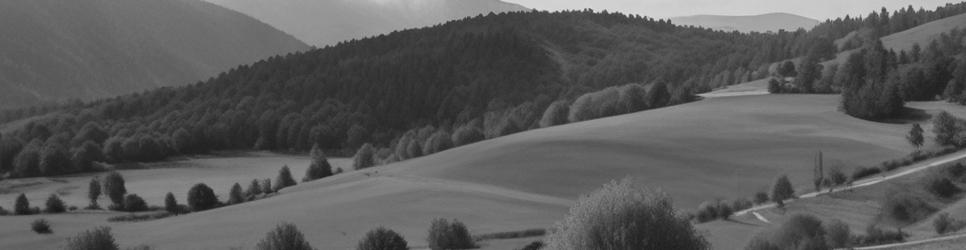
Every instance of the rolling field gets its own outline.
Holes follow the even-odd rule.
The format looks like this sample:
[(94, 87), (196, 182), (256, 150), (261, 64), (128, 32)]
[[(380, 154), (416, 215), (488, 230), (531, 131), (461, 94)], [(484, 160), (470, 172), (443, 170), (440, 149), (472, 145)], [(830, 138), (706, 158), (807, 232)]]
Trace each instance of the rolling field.
[[(818, 150), (825, 152), (826, 166), (842, 165), (848, 171), (851, 166), (872, 164), (902, 156), (911, 150), (903, 138), (910, 125), (877, 123), (854, 119), (837, 111), (838, 95), (756, 95), (713, 98), (683, 105), (520, 133), (445, 151), (434, 155), (334, 177), (285, 189), (276, 197), (210, 211), (139, 223), (111, 223), (122, 246), (148, 245), (160, 249), (223, 249), (231, 247), (251, 247), (280, 221), (292, 222), (300, 228), (315, 247), (326, 249), (350, 249), (371, 228), (385, 226), (398, 231), (415, 247), (423, 246), (430, 221), (437, 217), (461, 219), (476, 234), (549, 227), (563, 216), (574, 199), (613, 179), (634, 176), (669, 193), (678, 208), (689, 210), (708, 199), (748, 197), (755, 191), (764, 190), (781, 174), (788, 174), (798, 190), (806, 190), (811, 176), (812, 158)], [(162, 183), (176, 183), (182, 190), (173, 190), (181, 202), (192, 178), (204, 179), (222, 196), (235, 181), (273, 177), (280, 165), (289, 164), (297, 180), (302, 174), (308, 159), (283, 156), (262, 155), (250, 157), (193, 160), (196, 167), (125, 171), (130, 191), (144, 195), (150, 204), (159, 204), (165, 191), (154, 194), (149, 190), (159, 189), (147, 179)], [(716, 222), (698, 226), (719, 249), (730, 249), (741, 244), (759, 228), (752, 223)], [(0, 242), (0, 248), (52, 248), (63, 240), (26, 240), (12, 243)], [(24, 216), (14, 228), (0, 230), (0, 236), (36, 238), (25, 226), (31, 219)], [(930, 113), (952, 107), (943, 103), (918, 103), (909, 105)], [(489, 249), (521, 247), (532, 240), (494, 241)], [(232, 166), (248, 166), (245, 171), (213, 172), (204, 178), (207, 168), (221, 169)], [(59, 230), (56, 217), (53, 221), (56, 238), (70, 236), (74, 226)], [(133, 171), (183, 171), (164, 176)], [(57, 188), (51, 186), (36, 192), (43, 194)], [(92, 223), (104, 223), (102, 218), (94, 218)], [(80, 183), (85, 184), (89, 177), (82, 177)]]

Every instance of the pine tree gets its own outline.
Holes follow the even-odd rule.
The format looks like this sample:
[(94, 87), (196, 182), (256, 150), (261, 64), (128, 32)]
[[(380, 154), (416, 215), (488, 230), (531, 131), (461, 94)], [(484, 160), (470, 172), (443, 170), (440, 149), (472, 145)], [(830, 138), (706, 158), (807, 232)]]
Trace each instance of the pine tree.
[(284, 188), (296, 185), (296, 182), (292, 176), (288, 166), (283, 166), (279, 171), (278, 175), (272, 188), (274, 192), (277, 192)]
[(784, 201), (794, 197), (795, 192), (787, 176), (783, 175), (777, 179), (775, 184), (774, 184), (771, 196), (773, 202), (777, 203), (780, 207), (784, 206)]
[(258, 195), (262, 194), (264, 192), (263, 191), (260, 185), (260, 181), (256, 179), (254, 179), (250, 184), (247, 189), (246, 191), (246, 195), (251, 199)]
[(180, 205), (178, 204), (176, 199), (172, 193), (168, 192), (165, 197), (165, 210), (170, 213), (174, 214), (178, 214), (181, 213)]
[(25, 195), (25, 194), (21, 193), (16, 199), (15, 201), (14, 210), (14, 214), (19, 215), (28, 215), (32, 213), (30, 206), (29, 201)]
[[(374, 149), (371, 144), (367, 143), (358, 150), (354, 157), (354, 168), (357, 170), (373, 167), (375, 165), (374, 154)], [(451, 140), (449, 135), (442, 139)]]
[(303, 182), (307, 182), (331, 176), (333, 173), (332, 168), (326, 157), (324, 152), (320, 148), (318, 144), (315, 144), (312, 149), (310, 154), (311, 158), (311, 165), (307, 168), (306, 173), (303, 179)]
[(238, 204), (243, 202), (246, 200), (243, 195), (242, 193), (242, 189), (239, 183), (235, 183), (230, 189), (229, 198), (228, 204)]

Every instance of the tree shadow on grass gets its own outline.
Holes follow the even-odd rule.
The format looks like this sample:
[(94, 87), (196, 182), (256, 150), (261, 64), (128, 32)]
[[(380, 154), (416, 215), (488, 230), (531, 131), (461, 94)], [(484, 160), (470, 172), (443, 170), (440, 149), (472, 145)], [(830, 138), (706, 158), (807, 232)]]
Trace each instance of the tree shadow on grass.
[(895, 117), (879, 121), (878, 122), (893, 124), (900, 124), (921, 123), (930, 120), (933, 116), (924, 110), (920, 109), (906, 107)]

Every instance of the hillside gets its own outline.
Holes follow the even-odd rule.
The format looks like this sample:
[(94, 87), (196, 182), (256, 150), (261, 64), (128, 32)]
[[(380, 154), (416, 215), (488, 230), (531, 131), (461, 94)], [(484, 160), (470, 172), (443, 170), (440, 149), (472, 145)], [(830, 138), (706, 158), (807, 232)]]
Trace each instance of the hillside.
[(770, 13), (761, 15), (739, 16), (709, 15), (700, 15), (671, 18), (672, 22), (679, 25), (691, 25), (726, 31), (751, 32), (778, 32), (779, 30), (792, 31), (799, 29), (811, 29), (820, 23), (820, 21), (805, 17), (787, 13)]
[(435, 25), (448, 21), (481, 14), (498, 13), (512, 11), (526, 11), (525, 7), (497, 0), (360, 0), (356, 1), (338, 0), (283, 0), (273, 1), (251, 0), (205, 0), (213, 3), (247, 14), (289, 33), (310, 44), (320, 47), (331, 45), (344, 41), (383, 34), (398, 30)]
[(0, 110), (68, 99), (89, 99), (112, 96), (163, 86), (184, 85), (211, 77), (236, 65), (275, 55), (308, 49), (305, 44), (288, 35), (245, 15), (197, 0), (137, 0), (117, 1), (95, 0), (58, 1), (52, 0), (13, 0), (0, 2), (0, 45)]
[(917, 44), (922, 48), (926, 48), (932, 41), (939, 39), (944, 39), (942, 34), (948, 33), (954, 30), (966, 31), (961, 29), (966, 28), (966, 13), (955, 16), (934, 21), (900, 32), (884, 37), (881, 39), (885, 47), (891, 49), (898, 51), (911, 51), (914, 45)]
[[(474, 233), (488, 233), (550, 226), (562, 216), (571, 200), (611, 179), (630, 175), (642, 178), (650, 186), (659, 187), (671, 194), (677, 208), (692, 209), (701, 201), (717, 198), (746, 197), (769, 186), (776, 176), (787, 173), (799, 188), (804, 190), (811, 175), (812, 155), (819, 150), (824, 151), (830, 164), (844, 166), (869, 165), (901, 155), (910, 150), (903, 137), (906, 126), (875, 123), (851, 118), (835, 111), (837, 96), (795, 95), (715, 98), (668, 108), (525, 132), (369, 170), (345, 174), (285, 190), (278, 197), (212, 211), (143, 223), (113, 225), (123, 244), (145, 244), (161, 248), (251, 246), (267, 230), (280, 221), (294, 222), (309, 236), (314, 246), (336, 249), (351, 247), (365, 231), (377, 226), (386, 226), (400, 232), (415, 246), (423, 245), (427, 224), (434, 217), (458, 218), (466, 223)], [(194, 228), (189, 231), (174, 228)]]

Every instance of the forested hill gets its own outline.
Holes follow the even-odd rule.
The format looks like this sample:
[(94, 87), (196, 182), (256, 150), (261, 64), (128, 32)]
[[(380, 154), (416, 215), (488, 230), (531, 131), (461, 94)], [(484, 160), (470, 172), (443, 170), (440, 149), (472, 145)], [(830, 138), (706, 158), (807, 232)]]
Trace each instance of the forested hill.
[(31, 106), (46, 102), (57, 102), (69, 99), (90, 99), (107, 97), (160, 87), (185, 84), (202, 80), (235, 66), (276, 55), (310, 49), (306, 45), (293, 37), (243, 14), (198, 0), (0, 0), (0, 103), (0, 109)]
[[(677, 26), (665, 20), (588, 10), (569, 12), (517, 12), (474, 17), (422, 29), (407, 30), (305, 52), (271, 58), (227, 71), (208, 81), (184, 87), (168, 88), (66, 107), (7, 136), (0, 145), (0, 171), (15, 171), (17, 176), (58, 174), (58, 171), (16, 171), (34, 169), (38, 163), (26, 160), (33, 155), (57, 155), (59, 151), (101, 148), (108, 162), (159, 160), (165, 156), (223, 149), (250, 149), (307, 151), (314, 143), (330, 151), (352, 152), (366, 142), (380, 149), (376, 158), (388, 161), (415, 157), (472, 141), (500, 136), (538, 127), (660, 107), (692, 100), (692, 93), (719, 86), (767, 77), (770, 63), (807, 54), (830, 59), (836, 51), (828, 34), (837, 24), (825, 23), (826, 28), (810, 31), (747, 34)], [(6, 119), (38, 113), (25, 110), (5, 113)]]

